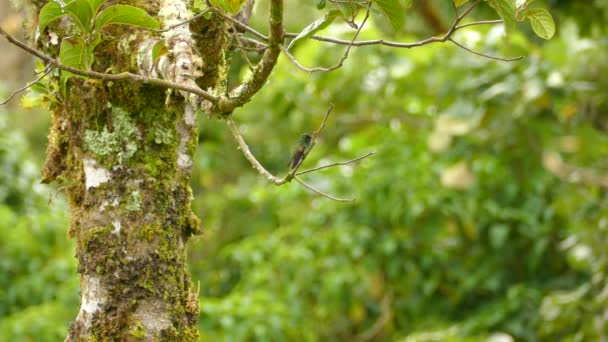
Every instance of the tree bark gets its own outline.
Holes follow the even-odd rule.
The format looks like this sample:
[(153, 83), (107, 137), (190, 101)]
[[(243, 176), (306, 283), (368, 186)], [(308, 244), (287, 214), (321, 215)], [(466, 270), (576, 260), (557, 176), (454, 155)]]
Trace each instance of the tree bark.
[[(56, 181), (66, 189), (70, 210), (69, 235), (75, 238), (81, 289), (81, 307), (78, 315), (71, 325), (67, 341), (127, 341), (131, 340), (198, 341), (198, 291), (191, 281), (186, 262), (185, 245), (190, 237), (199, 233), (199, 219), (191, 212), (190, 174), (198, 139), (195, 106), (181, 94), (143, 84), (124, 82), (110, 83), (71, 77), (63, 87), (58, 77), (52, 83), (57, 89), (51, 94), (56, 100), (52, 106), (52, 123), (43, 175), (43, 182)], [(225, 76), (226, 24), (218, 15), (208, 20), (202, 18), (191, 25), (198, 29), (197, 44), (206, 47), (202, 56), (197, 57), (187, 24), (163, 36), (169, 52), (165, 67), (156, 73), (173, 81), (193, 82), (193, 76), (198, 76), (197, 83), (214, 89)], [(112, 26), (103, 30), (102, 41), (95, 50), (93, 70), (104, 71), (146, 73), (152, 71), (140, 59), (145, 47), (159, 40), (159, 34), (126, 26)], [(184, 20), (191, 15), (181, 1), (152, 1), (133, 3), (166, 23)], [(63, 37), (73, 33), (73, 26), (67, 18), (52, 24), (40, 37), (37, 46), (50, 54), (58, 54), (58, 45), (52, 38), (53, 34)]]

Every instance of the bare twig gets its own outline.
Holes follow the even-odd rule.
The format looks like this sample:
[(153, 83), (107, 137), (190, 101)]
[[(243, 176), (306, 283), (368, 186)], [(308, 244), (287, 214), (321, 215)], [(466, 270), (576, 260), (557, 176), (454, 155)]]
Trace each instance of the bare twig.
[(499, 19), (497, 20), (492, 20), (478, 21), (464, 24), (458, 25), (455, 28), (455, 30), (458, 30), (466, 27), (482, 25), (498, 24), (503, 23), (503, 20)]
[(515, 61), (523, 59), (523, 56), (520, 56), (512, 58), (506, 58), (493, 56), (475, 51), (459, 43), (452, 38), (447, 39), (457, 46), (467, 51), (476, 55), (495, 60), (508, 62)]
[(345, 165), (362, 159), (370, 156), (374, 154), (373, 152), (361, 157), (352, 160), (348, 162), (340, 162), (333, 165), (328, 165), (309, 170), (304, 171), (301, 173), (296, 173), (299, 167), (315, 145), (317, 137), (325, 126), (329, 115), (334, 105), (331, 105), (325, 114), (319, 128), (312, 133), (311, 141), (311, 145), (305, 152), (301, 162), (284, 177), (280, 178), (275, 176), (265, 169), (252, 153), (239, 131), (231, 116), (226, 116), (226, 122), (240, 149), (255, 170), (275, 185), (282, 185), (289, 182), (293, 179), (309, 190), (332, 200), (342, 202), (351, 202), (355, 199), (345, 199), (336, 197), (325, 193), (307, 184), (297, 177), (296, 174), (301, 174), (310, 173), (314, 171), (338, 165)]
[(334, 107), (333, 102), (328, 108), (325, 113), (321, 123), (318, 129), (313, 132), (313, 138), (316, 138), (326, 126), (327, 120), (332, 111)]
[(348, 165), (369, 157), (375, 154), (377, 152), (370, 152), (360, 157), (350, 160), (342, 162), (336, 162), (331, 164), (325, 165), (302, 171), (296, 173), (296, 177), (297, 176), (317, 171), (337, 166), (341, 166)]
[(0, 102), (0, 105), (3, 105), (9, 102), (14, 96), (20, 92), (25, 90), (42, 80), (45, 77), (52, 71), (52, 69), (49, 64), (42, 69), (42, 73), (39, 77), (32, 81), (28, 83), (24, 86), (16, 90), (12, 93), (9, 96), (6, 100)]
[(163, 33), (171, 30), (191, 22), (201, 17), (211, 10), (208, 8), (192, 17), (191, 18), (174, 25), (172, 25), (164, 29), (152, 30), (150, 31), (156, 32)]
[(295, 57), (284, 47), (280, 46), (282, 52), (300, 69), (306, 72), (316, 72), (320, 71), (323, 72), (327, 72), (335, 70), (343, 66), (343, 64), (348, 57), (350, 51), (359, 34), (367, 21), (369, 17), (372, 2), (370, 2), (367, 8), (365, 16), (358, 28), (351, 41), (348, 45), (342, 57), (336, 65), (328, 68), (324, 67), (320, 67), (308, 68), (299, 63)]
[(85, 71), (62, 64), (58, 60), (48, 56), (41, 52), (26, 45), (13, 37), (0, 27), (0, 35), (4, 36), (10, 43), (35, 56), (44, 61), (52, 67), (73, 73), (81, 76), (108, 81), (128, 81), (144, 83), (165, 88), (180, 90), (197, 95), (204, 99), (209, 101), (214, 104), (218, 104), (219, 98), (197, 87), (188, 86), (160, 79), (147, 77), (127, 72), (123, 72), (118, 74), (109, 74), (92, 71)]
[(218, 8), (214, 6), (207, 0), (206, 2), (208, 7), (213, 10), (213, 11), (229, 21), (238, 27), (244, 30), (265, 41), (269, 41), (269, 38), (261, 33), (260, 33), (251, 27), (239, 21), (231, 16), (224, 13), (223, 12), (223, 11)]
[(246, 51), (239, 49), (240, 53), (242, 57), (245, 61), (249, 67), (249, 69), (253, 71), (255, 67), (247, 55)]
[(305, 151), (301, 161), (288, 175), (287, 177), (291, 178), (294, 177), (297, 171), (304, 161), (309, 153), (310, 153), (316, 144), (317, 139), (321, 132), (324, 128), (327, 122), (327, 120), (333, 109), (335, 105), (330, 104), (324, 115), (321, 123), (319, 127), (312, 133), (311, 140), (311, 146)]
[(356, 200), (354, 199), (346, 199), (335, 197), (326, 193), (323, 192), (307, 184), (297, 177), (294, 177), (295, 180), (307, 189), (322, 196), (335, 201), (340, 202), (352, 202)]
[(327, 118), (333, 109), (333, 105), (330, 106), (325, 114), (321, 124), (317, 130), (312, 133), (311, 142), (311, 146), (306, 150), (301, 162), (283, 178), (279, 178), (273, 175), (263, 167), (259, 161), (255, 157), (250, 150), (247, 144), (240, 133), (236, 125), (230, 116), (226, 117), (226, 122), (232, 134), (244, 155), (250, 162), (253, 168), (257, 170), (260, 174), (276, 185), (281, 185), (291, 181), (294, 177), (299, 167), (310, 152), (316, 143), (316, 139), (326, 124)]
[(266, 44), (250, 38), (239, 35), (237, 35), (237, 39), (240, 44), (235, 46), (237, 48), (250, 51), (262, 51), (268, 48), (268, 45)]
[[(343, 39), (314, 35), (308, 38), (315, 40), (340, 45), (346, 45), (350, 47), (358, 47), (378, 45), (400, 48), (404, 48), (409, 49), (433, 43), (443, 43), (449, 40), (456, 31), (467, 27), (479, 25), (498, 24), (504, 22), (501, 20), (489, 20), (479, 21), (458, 25), (480, 2), (479, 0), (470, 5), (462, 14), (457, 16), (449, 29), (443, 36), (437, 37), (431, 37), (417, 42), (409, 43), (404, 43), (391, 41), (387, 41), (382, 39), (358, 41), (347, 40)], [(477, 53), (460, 45), (461, 48), (484, 57), (505, 61), (511, 61), (520, 59), (524, 57), (510, 58), (494, 58), (485, 54)], [(300, 68), (307, 71), (305, 67), (293, 60), (296, 60), (288, 55), (286, 56)], [(300, 33), (286, 33), (284, 37), (293, 38), (297, 37)]]

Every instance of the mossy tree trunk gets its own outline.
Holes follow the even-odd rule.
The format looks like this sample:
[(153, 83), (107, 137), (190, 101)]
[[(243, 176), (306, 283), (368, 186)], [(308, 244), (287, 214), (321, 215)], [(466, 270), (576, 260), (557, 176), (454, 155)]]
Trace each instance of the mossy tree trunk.
[[(187, 270), (185, 244), (190, 237), (199, 233), (199, 222), (191, 210), (190, 178), (193, 158), (198, 140), (195, 109), (181, 94), (143, 84), (124, 82), (107, 82), (71, 77), (63, 88), (57, 74), (55, 98), (59, 101), (52, 106), (52, 123), (42, 181), (56, 181), (66, 189), (70, 210), (69, 234), (76, 239), (76, 253), (81, 286), (81, 306), (78, 316), (72, 323), (67, 341), (114, 341), (135, 340), (198, 341), (197, 319), (199, 314), (197, 289), (193, 285)], [(203, 18), (189, 25), (197, 30), (196, 39), (189, 37), (187, 24), (180, 34), (161, 34), (126, 26), (111, 26), (102, 32), (102, 41), (95, 50), (93, 69), (101, 71), (144, 73), (141, 60), (142, 48), (163, 39), (169, 51), (166, 69), (158, 74), (173, 81), (184, 71), (204, 89), (217, 88), (225, 68), (226, 24), (218, 15), (208, 20)], [(173, 14), (173, 20), (183, 20), (189, 15), (180, 1), (129, 2), (163, 21)], [(73, 33), (74, 25), (67, 16), (43, 32), (37, 45), (49, 54), (58, 55), (58, 45), (53, 36), (66, 37)], [(198, 63), (177, 63), (184, 51), (194, 56)], [(111, 0), (105, 6), (117, 3)]]

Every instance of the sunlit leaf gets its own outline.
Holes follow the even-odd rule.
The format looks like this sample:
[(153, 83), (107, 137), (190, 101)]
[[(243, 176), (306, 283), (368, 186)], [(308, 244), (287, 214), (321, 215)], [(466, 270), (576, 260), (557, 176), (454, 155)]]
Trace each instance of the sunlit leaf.
[(505, 29), (507, 33), (511, 32), (515, 27), (515, 15), (516, 9), (514, 0), (487, 0), (488, 4), (495, 9), (499, 16), (504, 21)]
[(60, 5), (54, 1), (50, 1), (44, 6), (43, 6), (39, 13), (39, 17), (38, 24), (37, 35), (44, 31), (45, 27), (53, 21), (58, 19), (68, 13), (64, 13)]
[(168, 54), (168, 50), (166, 46), (163, 41), (158, 41), (154, 46), (152, 50), (152, 58), (154, 63), (158, 63), (157, 62), (161, 56)]
[(403, 1), (393, 0), (375, 0), (374, 2), (395, 30), (398, 31), (402, 30), (405, 24), (405, 14), (406, 8), (412, 4), (410, 0)]
[(210, 0), (211, 4), (220, 8), (224, 11), (230, 14), (236, 14), (240, 11), (243, 6), (247, 1), (248, 0)]
[(91, 24), (94, 14), (91, 5), (88, 0), (75, 0), (65, 5), (63, 9), (74, 17), (79, 25), (83, 30), (85, 32), (90, 32), (91, 28)]
[(109, 24), (123, 24), (147, 28), (156, 29), (160, 27), (158, 22), (142, 9), (127, 5), (113, 5), (102, 10), (97, 17), (95, 21), (95, 29), (97, 30)]
[(62, 64), (75, 68), (83, 70), (85, 69), (85, 48), (84, 44), (80, 41), (72, 39), (63, 39), (60, 48), (59, 59)]
[(555, 32), (555, 24), (553, 19), (550, 13), (544, 9), (540, 8), (530, 9), (524, 12), (523, 17), (530, 20), (531, 27), (538, 36), (544, 39), (548, 39), (552, 38)]
[(94, 14), (96, 14), (101, 6), (108, 1), (106, 0), (88, 0), (90, 5), (92, 9)]
[(331, 10), (321, 18), (316, 20), (301, 31), (291, 42), (287, 49), (291, 49), (296, 43), (313, 35), (317, 32), (329, 26), (337, 17), (342, 15), (342, 12), (338, 10)]

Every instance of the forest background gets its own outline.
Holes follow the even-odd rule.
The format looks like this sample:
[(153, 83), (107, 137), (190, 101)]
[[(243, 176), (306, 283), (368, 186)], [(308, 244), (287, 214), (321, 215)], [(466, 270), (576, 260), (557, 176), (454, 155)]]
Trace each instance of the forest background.
[[(353, 50), (342, 68), (330, 73), (305, 73), (282, 57), (267, 86), (248, 104), (234, 113), (255, 155), (273, 172), (284, 172), (298, 136), (316, 129), (330, 103), (336, 105), (322, 136), (305, 163), (308, 167), (354, 158), (374, 150), (376, 154), (358, 164), (329, 169), (305, 178), (319, 189), (345, 197), (356, 197), (354, 203), (339, 203), (318, 196), (295, 184), (276, 188), (252, 170), (222, 123), (201, 118), (199, 144), (193, 177), (194, 211), (202, 220), (204, 234), (189, 244), (189, 260), (194, 283), (200, 282), (200, 326), (202, 341), (332, 341), (462, 341), (511, 340), (544, 341), (570, 340), (601, 341), (608, 339), (608, 193), (608, 136), (608, 2), (602, 1), (539, 0), (555, 17), (558, 33), (549, 41), (542, 40), (522, 24), (522, 30), (505, 37), (501, 27), (481, 26), (459, 31), (456, 37), (468, 46), (497, 56), (526, 56), (519, 62), (503, 62), (480, 57), (449, 44), (435, 44), (413, 49), (362, 47)], [(29, 109), (37, 99), (32, 95), (0, 108), (0, 339), (10, 341), (61, 341), (78, 310), (78, 281), (73, 243), (67, 236), (67, 208), (60, 189), (39, 184), (50, 114), (39, 108)], [(389, 36), (398, 41), (414, 41), (445, 31), (452, 19), (451, 5), (435, 0), (428, 11), (415, 3), (402, 31), (397, 32), (378, 19), (360, 33), (365, 39)], [(1, 41), (0, 92), (3, 99), (32, 76), (34, 61)], [(341, 58), (344, 48), (323, 46), (311, 41), (298, 44), (296, 55), (306, 65), (331, 65)], [(313, 1), (297, 1), (286, 7), (286, 29), (294, 33), (318, 17)], [(0, 25), (19, 34), (24, 15), (0, 1)], [(235, 53), (234, 74), (242, 74), (248, 65)], [(327, 33), (338, 37), (346, 33), (347, 24), (329, 28)], [(471, 16), (484, 19), (493, 12), (479, 8)], [(263, 28), (253, 12), (252, 26)], [(266, 1), (258, 1), (257, 8), (266, 8)]]

